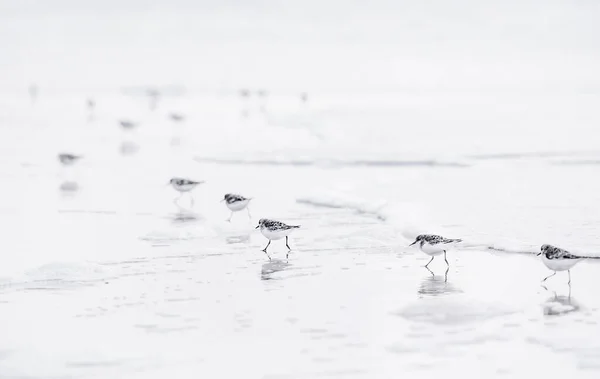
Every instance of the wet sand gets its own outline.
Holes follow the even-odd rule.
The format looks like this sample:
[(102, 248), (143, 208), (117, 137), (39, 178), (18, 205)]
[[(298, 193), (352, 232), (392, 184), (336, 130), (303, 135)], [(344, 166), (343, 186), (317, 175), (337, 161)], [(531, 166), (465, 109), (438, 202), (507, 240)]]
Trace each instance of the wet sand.
[[(403, 373), (415, 378), (467, 375), (517, 378), (534, 376), (596, 378), (600, 369), (598, 262), (582, 262), (573, 269), (571, 288), (564, 272), (548, 280), (546, 289), (539, 282), (550, 273), (531, 252), (545, 242), (592, 252), (596, 245), (598, 184), (588, 180), (595, 166), (557, 166), (542, 156), (530, 160), (470, 161), (465, 165), (405, 164), (404, 158), (365, 165), (362, 157), (379, 146), (377, 139), (366, 146), (336, 150), (337, 133), (317, 144), (305, 129), (284, 123), (271, 125), (255, 118), (241, 119), (231, 98), (214, 110), (197, 98), (185, 99), (192, 120), (176, 127), (155, 114), (146, 116), (144, 126), (124, 134), (110, 114), (99, 114), (92, 125), (64, 119), (55, 130), (46, 126), (46, 120), (75, 115), (60, 111), (60, 99), (32, 112), (15, 109), (14, 123), (20, 127), (1, 129), (7, 159), (0, 161), (0, 175), (6, 184), (0, 197), (0, 222), (7, 227), (0, 269), (0, 378), (150, 378), (206, 376), (212, 378), (396, 378)], [(439, 257), (430, 266), (434, 274), (422, 267), (429, 257), (408, 246), (413, 225), (424, 231), (477, 242), (449, 253), (450, 271)], [(283, 240), (270, 245), (271, 262), (261, 250), (267, 242), (253, 227), (264, 216), (303, 226), (289, 239), (293, 250), (288, 260)], [(227, 191), (254, 197), (250, 205), (252, 220), (242, 211), (228, 224), (229, 212), (220, 201)], [(194, 208), (187, 194), (174, 204), (175, 192), (166, 184), (173, 175), (207, 181), (193, 192)], [(81, 163), (65, 170), (55, 159), (62, 144), (84, 155)], [(566, 179), (540, 192), (537, 185), (553, 175)], [(381, 128), (381, 138), (388, 139), (393, 119)], [(486, 243), (509, 248), (506, 252), (486, 249)], [(362, 120), (368, 121), (376, 110), (364, 113)], [(204, 113), (192, 114), (198, 102)], [(298, 114), (281, 112), (293, 121)], [(367, 128), (353, 138), (360, 142)]]
[[(1, 289), (0, 322), (3, 326), (0, 365), (4, 377), (125, 377), (129, 378), (192, 377), (301, 378), (330, 377), (391, 378), (404, 371), (417, 378), (470, 374), (488, 377), (509, 377), (573, 375), (578, 378), (595, 377), (600, 369), (599, 314), (600, 301), (589, 283), (596, 282), (597, 264), (584, 262), (573, 269), (570, 289), (564, 273), (548, 280), (546, 290), (539, 281), (549, 273), (534, 256), (470, 250), (449, 252), (450, 269), (445, 277), (445, 263), (438, 257), (430, 266), (432, 273), (423, 267), (428, 257), (397, 242), (392, 228), (379, 220), (342, 209), (322, 209), (298, 205), (286, 220), (292, 223), (312, 223), (291, 236), (292, 254), (286, 260), (284, 243), (276, 240), (271, 246), (271, 261), (260, 251), (265, 241), (242, 216), (235, 222), (210, 225), (204, 218), (172, 216), (162, 237), (158, 233), (142, 238), (133, 258), (90, 261), (71, 265), (48, 265), (32, 272), (24, 280), (3, 282)], [(91, 228), (105, 214), (87, 218), (74, 211), (63, 215)], [(213, 233), (197, 234), (204, 226)]]

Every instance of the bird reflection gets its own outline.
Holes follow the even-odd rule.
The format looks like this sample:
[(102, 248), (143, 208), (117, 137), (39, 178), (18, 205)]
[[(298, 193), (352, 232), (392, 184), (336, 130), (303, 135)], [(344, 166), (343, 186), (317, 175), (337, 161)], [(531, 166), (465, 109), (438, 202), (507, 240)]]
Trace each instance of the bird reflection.
[(554, 294), (550, 297), (542, 304), (543, 314), (547, 316), (556, 316), (563, 315), (574, 312), (578, 311), (580, 308), (579, 304), (571, 297), (571, 286), (569, 285), (568, 295), (558, 295), (556, 291), (551, 291), (546, 287), (542, 285), (545, 290)]
[(131, 130), (135, 129), (138, 125), (139, 124), (130, 120), (122, 119), (124, 120), (119, 120), (119, 123), (123, 130)]
[(34, 104), (37, 99), (39, 90), (38, 85), (34, 83), (29, 86), (28, 90), (32, 104)]
[(79, 185), (77, 182), (73, 181), (65, 181), (60, 184), (59, 189), (62, 193), (64, 195), (71, 195), (78, 191), (79, 189)]
[(290, 266), (289, 262), (278, 259), (274, 259), (262, 265), (261, 274), (261, 280), (273, 280), (272, 275), (273, 274), (284, 270)]
[(121, 143), (120, 148), (120, 153), (125, 156), (136, 154), (139, 149), (139, 145), (133, 142), (129, 141), (125, 141)]
[(245, 235), (229, 236), (226, 239), (226, 243), (229, 244), (245, 243), (249, 241), (250, 239), (250, 235), (248, 234), (243, 234)]
[(199, 220), (199, 215), (196, 214), (192, 212), (186, 211), (181, 211), (173, 215), (173, 223), (180, 224), (187, 223), (191, 223), (196, 221)]
[(267, 91), (263, 89), (259, 89), (257, 92), (257, 96), (259, 100), (259, 109), (261, 113), (265, 113), (266, 111), (267, 103), (269, 94), (268, 91)]
[(174, 202), (177, 207), (177, 212), (172, 215), (172, 219), (174, 224), (192, 223), (201, 219), (201, 216), (197, 213), (193, 212), (192, 210), (187, 208), (181, 207), (178, 203)]
[(149, 106), (151, 111), (152, 111), (156, 110), (160, 96), (160, 92), (156, 89), (149, 89), (145, 92), (149, 98)]
[(300, 95), (300, 99), (303, 104), (306, 104), (308, 101), (308, 94), (306, 92), (302, 92)]
[(94, 119), (94, 115), (95, 101), (92, 97), (88, 98), (87, 97), (86, 104), (88, 111), (88, 122), (92, 122)]
[(251, 92), (250, 90), (246, 88), (241, 88), (238, 93), (239, 95), (243, 101), (243, 109), (241, 110), (241, 114), (242, 118), (248, 118), (250, 113), (248, 107), (248, 100), (249, 100), (251, 96)]
[(436, 276), (432, 271), (427, 268), (430, 275), (423, 279), (419, 287), (418, 294), (422, 296), (437, 296), (446, 294), (451, 293), (456, 293), (461, 291), (450, 283), (448, 283), (448, 273), (449, 269), (446, 270), (443, 276), (441, 275)]

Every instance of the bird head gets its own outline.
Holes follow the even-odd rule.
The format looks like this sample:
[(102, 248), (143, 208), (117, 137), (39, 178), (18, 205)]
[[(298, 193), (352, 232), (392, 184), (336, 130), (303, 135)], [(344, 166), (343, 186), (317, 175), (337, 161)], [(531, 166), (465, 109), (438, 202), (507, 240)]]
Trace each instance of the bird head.
[(423, 235), (418, 235), (413, 243), (412, 243), (408, 246), (411, 246), (417, 243), (418, 242), (422, 241), (423, 237)]
[(263, 225), (265, 223), (266, 219), (260, 219), (258, 222), (258, 224), (255, 229), (257, 229)]
[(547, 250), (551, 247), (551, 245), (545, 244), (543, 246), (542, 244), (540, 251), (537, 255), (538, 256), (542, 254), (545, 254)]

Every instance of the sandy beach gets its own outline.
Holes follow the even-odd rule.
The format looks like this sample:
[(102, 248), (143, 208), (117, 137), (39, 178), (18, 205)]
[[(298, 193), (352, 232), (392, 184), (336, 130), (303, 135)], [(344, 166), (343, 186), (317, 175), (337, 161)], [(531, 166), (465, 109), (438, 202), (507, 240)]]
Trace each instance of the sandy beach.
[[(597, 264), (585, 261), (572, 270), (572, 287), (568, 287), (566, 272), (549, 279), (544, 289), (539, 282), (550, 273), (534, 255), (468, 248), (448, 252), (450, 268), (446, 276), (442, 257), (430, 264), (433, 274), (423, 267), (429, 257), (411, 248), (396, 225), (371, 214), (335, 205), (314, 205), (295, 195), (306, 181), (338, 175), (330, 169), (282, 166), (257, 167), (252, 167), (253, 178), (276, 178), (265, 188), (258, 179), (251, 192), (257, 196), (251, 222), (245, 213), (236, 214), (231, 224), (224, 221), (229, 215), (217, 196), (218, 188), (198, 188), (193, 209), (175, 206), (168, 188), (137, 192), (137, 186), (122, 191), (138, 197), (138, 203), (95, 204), (95, 208), (85, 209), (86, 192), (100, 183), (90, 182), (73, 196), (57, 195), (55, 212), (32, 206), (37, 216), (61, 226), (51, 240), (37, 239), (21, 243), (20, 248), (47, 250), (60, 245), (63, 258), (26, 270), (20, 276), (3, 280), (0, 325), (4, 325), (0, 366), (3, 377), (99, 377), (156, 378), (171, 374), (181, 378), (203, 376), (220, 377), (285, 378), (343, 377), (386, 378), (408, 371), (415, 377), (470, 374), (491, 377), (524, 377), (532, 375), (575, 375), (579, 378), (594, 377), (600, 368), (600, 346), (594, 337), (600, 328), (597, 322), (599, 302), (595, 292)], [(273, 213), (277, 218), (303, 226), (289, 239), (293, 250), (287, 260), (283, 241), (274, 241), (270, 248), (272, 261), (261, 251), (266, 241), (254, 228), (258, 216)], [(234, 165), (198, 164), (198, 172), (239, 180), (248, 169)], [(389, 176), (406, 173), (406, 168), (387, 168)]]
[[(600, 245), (597, 238), (600, 227), (600, 112), (599, 5), (591, 1), (374, 1), (368, 3), (333, 0), (223, 2), (111, 0), (0, 1), (0, 224), (3, 228), (0, 258), (0, 379), (177, 378), (243, 379), (348, 378), (598, 378), (600, 373)], [(588, 258), (567, 271), (541, 282), (552, 273), (536, 255), (545, 243)], [(429, 257), (410, 245), (420, 233), (463, 240), (447, 253), (449, 269), (440, 255), (425, 269)], [(271, 242), (268, 257), (262, 250), (268, 242), (255, 227), (262, 217), (302, 226), (291, 234), (289, 258), (284, 239)], [(226, 192), (251, 197), (249, 208), (232, 216), (222, 201)], [(176, 177), (205, 182), (180, 197), (169, 181)], [(67, 166), (59, 154), (81, 156)]]
[[(286, 218), (292, 222), (312, 224), (292, 237), (293, 254), (286, 260), (284, 246), (274, 243), (271, 262), (260, 250), (264, 242), (241, 221), (234, 226), (213, 229), (214, 235), (199, 235), (197, 231), (207, 222), (200, 219), (181, 221), (153, 218), (166, 226), (161, 236), (145, 237), (131, 259), (42, 266), (19, 281), (3, 283), (1, 313), (3, 355), (0, 361), (3, 377), (162, 377), (168, 374), (183, 378), (206, 375), (222, 378), (238, 376), (262, 378), (312, 377), (393, 377), (399, 372), (410, 371), (416, 378), (469, 373), (491, 377), (563, 374), (594, 378), (599, 368), (600, 346), (593, 336), (597, 335), (599, 302), (593, 286), (598, 265), (583, 263), (574, 270), (570, 289), (563, 274), (555, 276), (542, 288), (539, 281), (548, 273), (534, 257), (475, 251), (449, 253), (450, 269), (445, 278), (445, 265), (439, 257), (431, 266), (435, 276), (423, 267), (428, 257), (399, 245), (389, 227), (379, 221), (344, 210), (318, 210), (300, 206)], [(62, 215), (84, 229), (97, 223), (95, 219), (112, 215), (88, 217), (75, 212)]]

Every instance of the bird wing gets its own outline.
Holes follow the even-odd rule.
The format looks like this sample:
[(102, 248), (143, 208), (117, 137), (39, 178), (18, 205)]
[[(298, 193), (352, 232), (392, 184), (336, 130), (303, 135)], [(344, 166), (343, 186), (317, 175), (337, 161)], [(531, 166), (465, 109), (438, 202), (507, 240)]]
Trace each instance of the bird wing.
[(229, 194), (231, 195), (228, 195), (227, 202), (229, 203), (233, 203), (246, 200), (246, 198), (240, 195), (233, 194)]
[(448, 244), (458, 242), (462, 241), (459, 239), (449, 239), (441, 236), (435, 235), (426, 235), (424, 239), (425, 239), (425, 241), (431, 245), (442, 244)]
[(282, 222), (277, 221), (273, 220), (269, 220), (265, 222), (265, 226), (268, 228), (272, 230), (286, 230), (291, 228), (290, 226)]
[(581, 257), (575, 255), (566, 250), (556, 247), (551, 247), (550, 249), (549, 247), (546, 257), (549, 259), (580, 259)]
[(439, 244), (440, 243), (444, 243), (445, 238), (442, 237), (437, 235), (425, 235), (424, 238), (425, 242), (431, 245)]
[(461, 242), (463, 240), (459, 239), (454, 239), (442, 238), (444, 239), (440, 242), (444, 244), (445, 244)]
[(581, 257), (575, 255), (567, 251), (564, 251), (563, 249), (563, 251), (558, 258), (565, 259), (580, 259)]

